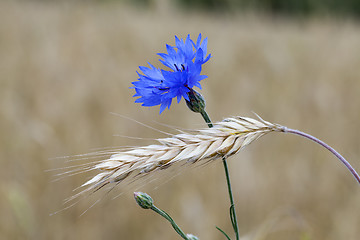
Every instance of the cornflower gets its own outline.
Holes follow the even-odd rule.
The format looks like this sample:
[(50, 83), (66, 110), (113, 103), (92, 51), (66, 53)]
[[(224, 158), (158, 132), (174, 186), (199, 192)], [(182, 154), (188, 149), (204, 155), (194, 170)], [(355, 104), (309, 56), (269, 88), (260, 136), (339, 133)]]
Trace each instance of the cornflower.
[(202, 36), (199, 33), (196, 43), (190, 38), (190, 35), (187, 36), (186, 40), (180, 39), (175, 35), (175, 46), (166, 45), (167, 53), (157, 53), (163, 59), (158, 59), (163, 65), (169, 68), (169, 70), (159, 69), (148, 63), (150, 67), (139, 66), (142, 73), (137, 72), (139, 77), (137, 81), (132, 82), (134, 88), (136, 92), (134, 97), (141, 97), (134, 101), (148, 107), (160, 105), (160, 115), (166, 108), (170, 108), (172, 101), (176, 96), (178, 104), (183, 97), (188, 102), (190, 102), (189, 94), (194, 92), (193, 88), (197, 87), (201, 89), (200, 81), (208, 77), (205, 75), (201, 75), (202, 65), (208, 61), (211, 57), (211, 54), (207, 55), (207, 38), (201, 41)]

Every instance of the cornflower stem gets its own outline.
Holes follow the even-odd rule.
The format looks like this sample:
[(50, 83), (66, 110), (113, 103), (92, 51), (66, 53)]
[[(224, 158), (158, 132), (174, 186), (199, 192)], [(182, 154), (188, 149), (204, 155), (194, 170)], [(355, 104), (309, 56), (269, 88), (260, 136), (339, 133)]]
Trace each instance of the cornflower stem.
[(359, 184), (360, 182), (360, 177), (358, 173), (356, 171), (345, 158), (334, 149), (324, 142), (317, 138), (311, 135), (298, 130), (292, 129), (285, 127), (283, 128), (283, 132), (288, 133), (290, 133), (304, 137), (322, 146), (328, 150), (340, 160), (347, 168), (352, 174), (358, 182)]
[(186, 235), (169, 215), (164, 211), (158, 208), (154, 205), (152, 205), (150, 209), (157, 213), (169, 221), (174, 229), (183, 239), (188, 240), (188, 237)]
[(228, 190), (230, 202), (230, 215), (232, 226), (234, 230), (236, 236), (236, 240), (239, 240), (239, 233), (237, 219), (235, 207), (233, 197), (231, 184), (230, 179), (230, 174), (229, 174), (227, 162), (225, 157), (223, 158), (222, 159), (226, 177)]
[[(228, 190), (230, 203), (230, 217), (232, 225), (234, 231), (236, 236), (236, 240), (239, 240), (239, 233), (237, 219), (234, 202), (233, 197), (231, 184), (227, 161), (225, 157), (223, 158), (222, 159), (225, 172)], [(213, 126), (213, 124), (211, 122), (210, 118), (205, 110), (203, 109), (204, 110), (200, 112), (205, 121), (209, 127), (210, 128), (214, 127)], [(220, 231), (223, 233), (224, 233), (222, 230)], [(224, 235), (227, 237), (228, 237), (226, 234)]]
[(210, 118), (205, 110), (201, 111), (200, 113), (210, 129), (211, 127), (212, 129), (213, 125), (211, 121)]

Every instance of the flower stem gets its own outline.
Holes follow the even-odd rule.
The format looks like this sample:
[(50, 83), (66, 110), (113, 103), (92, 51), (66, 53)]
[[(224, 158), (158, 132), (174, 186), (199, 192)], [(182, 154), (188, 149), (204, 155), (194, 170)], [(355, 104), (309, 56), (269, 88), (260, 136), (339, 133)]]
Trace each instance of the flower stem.
[(313, 141), (314, 142), (315, 142), (322, 146), (328, 150), (338, 158), (347, 168), (352, 174), (358, 182), (359, 184), (360, 182), (360, 177), (359, 175), (346, 159), (334, 149), (324, 142), (317, 138), (313, 136), (298, 130), (288, 128), (284, 127), (283, 130), (283, 132), (288, 133), (290, 133), (304, 137)]
[(202, 116), (210, 129), (211, 127), (212, 129), (213, 125), (211, 121), (210, 118), (205, 110), (204, 110), (200, 112)]
[[(234, 202), (233, 197), (231, 184), (230, 180), (230, 176), (227, 163), (225, 156), (224, 158), (222, 158), (225, 172), (228, 190), (230, 202), (230, 217), (232, 225), (234, 231), (236, 236), (236, 240), (239, 240), (239, 233), (237, 219)], [(210, 118), (204, 108), (200, 113), (209, 127), (210, 128), (214, 127), (213, 126), (213, 124), (211, 122)]]
[(150, 209), (154, 211), (169, 221), (174, 229), (183, 239), (188, 240), (188, 237), (186, 235), (169, 215), (164, 211), (158, 208), (154, 205), (150, 208)]
[(150, 209), (157, 213), (166, 219), (170, 222), (174, 229), (183, 239), (188, 240), (197, 240), (199, 239), (195, 236), (191, 234), (185, 234), (170, 216), (169, 214), (168, 214), (164, 211), (156, 207), (152, 198), (148, 194), (141, 192), (134, 192), (134, 197), (136, 202), (141, 208), (146, 209)]
[(233, 197), (232, 190), (228, 168), (227, 162), (225, 157), (222, 158), (226, 177), (228, 190), (230, 202), (230, 217), (232, 225), (233, 228), (236, 236), (236, 239), (239, 240), (239, 235), (237, 219), (234, 202)]

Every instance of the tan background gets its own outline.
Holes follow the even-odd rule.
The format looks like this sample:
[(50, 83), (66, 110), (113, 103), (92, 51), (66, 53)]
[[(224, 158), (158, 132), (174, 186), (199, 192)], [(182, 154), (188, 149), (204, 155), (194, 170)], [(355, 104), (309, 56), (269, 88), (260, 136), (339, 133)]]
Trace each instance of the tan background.
[[(213, 56), (202, 71), (210, 77), (202, 82), (208, 112), (215, 122), (232, 115), (252, 116), (253, 110), (267, 120), (303, 130), (318, 137), (332, 145), (360, 171), (359, 125), (360, 115), (360, 31), (358, 23), (345, 19), (314, 18), (307, 20), (294, 20), (268, 17), (254, 14), (217, 14), (179, 11), (168, 5), (159, 4), (147, 9), (115, 3), (104, 4), (28, 2), (2, 1), (0, 7), (0, 239), (180, 239), (165, 220), (151, 212), (140, 209), (133, 201), (131, 189), (115, 200), (107, 197), (81, 217), (81, 213), (93, 203), (93, 199), (85, 200), (65, 211), (52, 216), (48, 215), (62, 208), (62, 202), (78, 186), (92, 175), (87, 174), (53, 182), (55, 173), (46, 170), (64, 166), (64, 160), (53, 157), (85, 153), (101, 147), (150, 144), (150, 140), (135, 140), (113, 136), (117, 134), (143, 138), (157, 138), (165, 135), (139, 125), (134, 121), (115, 116), (109, 112), (118, 113), (166, 131), (173, 131), (157, 122), (184, 128), (197, 128), (205, 126), (200, 116), (189, 111), (183, 101), (160, 115), (157, 107), (148, 109), (134, 103), (131, 82), (137, 78), (136, 71), (148, 61), (158, 66), (156, 53), (165, 51), (165, 43), (174, 44), (174, 34), (184, 38), (189, 32), (194, 39), (199, 32), (209, 38), (208, 50)], [(255, 237), (249, 239), (357, 239), (360, 234), (360, 189), (356, 182), (340, 163), (324, 149), (299, 137), (272, 133), (257, 141), (229, 161), (241, 235)], [(139, 189), (149, 193), (160, 207), (168, 212), (186, 232), (195, 234), (202, 239), (224, 239), (214, 225), (232, 233), (228, 216), (228, 201), (222, 165), (218, 162), (207, 167), (188, 171), (164, 184), (151, 184)]]

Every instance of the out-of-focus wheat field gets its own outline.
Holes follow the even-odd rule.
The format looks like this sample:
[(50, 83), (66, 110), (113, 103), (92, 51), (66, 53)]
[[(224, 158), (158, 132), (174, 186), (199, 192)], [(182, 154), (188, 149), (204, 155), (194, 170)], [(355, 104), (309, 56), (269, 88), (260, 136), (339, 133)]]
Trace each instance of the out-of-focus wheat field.
[[(149, 144), (153, 138), (164, 137), (161, 133), (139, 125), (136, 120), (172, 134), (176, 131), (169, 126), (187, 129), (206, 127), (199, 115), (188, 110), (183, 100), (159, 115), (159, 107), (146, 108), (134, 103), (134, 90), (129, 88), (137, 76), (138, 66), (150, 62), (160, 67), (156, 53), (166, 51), (165, 43), (174, 44), (174, 35), (185, 38), (189, 33), (195, 39), (200, 32), (208, 38), (208, 50), (213, 56), (202, 71), (209, 77), (202, 82), (202, 93), (207, 101), (207, 110), (213, 121), (236, 115), (254, 117), (252, 110), (269, 121), (308, 132), (330, 144), (346, 157), (356, 169), (360, 169), (360, 24), (348, 19), (315, 18), (298, 20), (272, 17), (248, 13), (228, 14), (180, 11), (165, 3), (144, 8), (117, 3), (55, 2), (1, 1), (0, 6), (0, 234), (1, 239), (180, 239), (168, 222), (153, 212), (141, 209), (134, 202), (131, 189), (118, 198), (106, 197), (82, 215), (94, 201), (85, 199), (74, 206), (55, 215), (49, 215), (63, 208), (63, 200), (73, 194), (72, 190), (91, 177), (91, 173), (54, 181), (56, 172), (47, 170), (64, 167), (66, 160), (58, 157), (90, 152), (97, 148)], [(240, 231), (244, 239), (341, 239), (354, 240), (360, 237), (360, 188), (353, 178), (334, 156), (319, 146), (300, 137), (277, 133), (272, 133), (253, 143), (229, 161)], [(163, 176), (161, 182), (137, 187), (153, 196), (157, 206), (167, 211), (186, 233), (196, 234), (200, 239), (225, 239), (214, 226), (218, 226), (231, 235), (231, 226), (228, 214), (229, 204), (221, 160), (205, 167), (186, 171), (168, 182), (172, 174)], [(116, 113), (135, 119), (129, 120), (110, 113)], [(143, 139), (138, 140), (114, 135), (124, 135)], [(120, 184), (114, 192), (122, 193)]]

